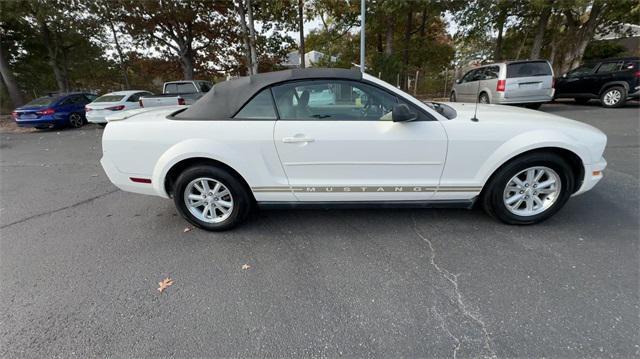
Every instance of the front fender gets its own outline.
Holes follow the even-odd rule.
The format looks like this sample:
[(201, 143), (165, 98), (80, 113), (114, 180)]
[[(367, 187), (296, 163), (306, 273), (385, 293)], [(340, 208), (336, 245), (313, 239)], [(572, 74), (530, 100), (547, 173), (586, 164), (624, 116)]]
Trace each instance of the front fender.
[(572, 138), (560, 132), (548, 130), (533, 130), (517, 135), (496, 149), (481, 167), (475, 177), (477, 182), (484, 185), (491, 175), (501, 166), (513, 158), (521, 154), (532, 150), (544, 148), (561, 148), (575, 153), (581, 160), (584, 165), (592, 162), (590, 152), (584, 145)]
[(155, 165), (152, 176), (152, 183), (155, 191), (164, 198), (170, 198), (165, 189), (165, 180), (168, 172), (173, 166), (183, 160), (191, 158), (207, 158), (221, 162), (231, 167), (239, 173), (245, 179), (250, 178), (251, 171), (245, 163), (236, 159), (244, 158), (238, 151), (223, 143), (209, 139), (188, 139), (174, 145), (162, 154)]

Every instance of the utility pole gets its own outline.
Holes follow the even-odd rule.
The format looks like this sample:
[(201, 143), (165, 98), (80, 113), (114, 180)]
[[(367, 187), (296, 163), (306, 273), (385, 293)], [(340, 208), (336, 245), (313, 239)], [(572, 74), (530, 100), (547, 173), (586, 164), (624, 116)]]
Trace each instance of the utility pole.
[(360, 37), (361, 35), (360, 44), (360, 69), (363, 74), (365, 71), (365, 19), (366, 7), (365, 0), (361, 0), (361, 22)]
[(305, 68), (305, 55), (304, 34), (304, 30), (303, 25), (304, 27), (303, 10), (304, 5), (303, 1), (305, 0), (298, 0), (299, 25), (300, 47), (299, 45), (300, 64), (300, 68)]

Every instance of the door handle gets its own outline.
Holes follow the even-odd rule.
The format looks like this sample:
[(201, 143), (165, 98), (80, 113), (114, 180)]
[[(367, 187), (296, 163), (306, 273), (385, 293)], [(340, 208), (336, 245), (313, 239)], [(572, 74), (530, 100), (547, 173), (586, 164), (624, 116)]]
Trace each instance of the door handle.
[(301, 137), (284, 137), (282, 140), (283, 143), (303, 143), (314, 142), (314, 140), (313, 138)]

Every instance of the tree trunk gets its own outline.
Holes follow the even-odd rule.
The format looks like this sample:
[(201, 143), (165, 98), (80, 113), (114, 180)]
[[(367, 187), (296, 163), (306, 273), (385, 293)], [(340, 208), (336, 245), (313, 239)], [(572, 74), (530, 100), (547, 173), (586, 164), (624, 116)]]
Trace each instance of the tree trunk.
[(118, 54), (120, 62), (119, 64), (122, 72), (126, 90), (130, 90), (130, 85), (128, 75), (128, 67), (124, 58), (123, 52), (118, 39), (117, 32), (113, 23), (113, 22), (109, 21), (109, 25), (112, 32), (113, 37), (116, 50)]
[(408, 92), (408, 75), (409, 53), (410, 41), (411, 37), (411, 33), (413, 25), (413, 13), (411, 9), (409, 9), (407, 15), (406, 25), (404, 37), (403, 61), (402, 64), (402, 76), (401, 85), (404, 90)]
[(180, 63), (183, 71), (183, 79), (186, 80), (193, 80), (194, 76), (194, 63), (192, 54), (190, 51), (186, 51), (181, 55), (180, 59)]
[(387, 26), (385, 36), (385, 55), (390, 57), (393, 53), (393, 47), (395, 24), (393, 20), (391, 19), (387, 19)]
[(238, 0), (239, 4), (234, 3), (240, 17), (240, 23), (242, 31), (242, 37), (243, 43), (245, 50), (245, 55), (247, 63), (247, 71), (248, 75), (253, 75), (252, 59), (251, 54), (249, 34), (248, 28), (245, 17), (244, 4), (243, 6), (242, 0)]
[(376, 44), (377, 52), (381, 54), (384, 50), (383, 44), (382, 35), (379, 31), (376, 36)]
[(496, 25), (498, 29), (498, 35), (496, 41), (496, 45), (494, 55), (494, 61), (498, 61), (502, 59), (503, 34), (507, 15), (506, 13), (506, 9), (501, 9), (497, 19)]
[(15, 78), (13, 73), (10, 68), (6, 59), (5, 51), (0, 42), (0, 74), (5, 85), (8, 93), (12, 103), (14, 107), (19, 107), (24, 103), (22, 94), (19, 89)]
[(530, 54), (529, 59), (539, 59), (544, 39), (545, 31), (551, 14), (553, 1), (541, 11), (539, 20)]
[(568, 33), (576, 34), (577, 35), (571, 38), (574, 39), (572, 45), (565, 53), (561, 67), (561, 73), (564, 73), (579, 66), (587, 46), (593, 37), (598, 24), (598, 21), (603, 9), (603, 5), (601, 1), (596, 0), (591, 7), (588, 20), (578, 29), (573, 28), (568, 28)]
[(40, 34), (44, 45), (47, 51), (48, 57), (47, 61), (51, 67), (54, 73), (58, 87), (58, 91), (63, 93), (68, 91), (68, 80), (66, 79), (63, 71), (59, 65), (58, 60), (58, 48), (56, 43), (47, 25), (44, 21), (38, 17), (36, 17), (37, 22), (40, 29)]
[(305, 60), (305, 56), (304, 33), (304, 24), (303, 11), (304, 5), (303, 0), (298, 0), (298, 4), (299, 26), (299, 30), (300, 44), (299, 48), (300, 62), (300, 68), (306, 68)]
[(252, 73), (257, 75), (258, 71), (258, 64), (256, 46), (256, 36), (254, 24), (253, 11), (251, 3), (251, 0), (247, 0), (247, 14), (248, 18), (249, 40), (250, 55), (251, 63)]

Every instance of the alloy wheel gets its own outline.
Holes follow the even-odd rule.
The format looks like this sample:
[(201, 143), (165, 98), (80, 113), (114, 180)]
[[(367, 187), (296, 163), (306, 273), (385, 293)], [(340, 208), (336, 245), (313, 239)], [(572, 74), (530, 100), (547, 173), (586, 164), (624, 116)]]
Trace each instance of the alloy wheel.
[(622, 94), (620, 90), (616, 89), (611, 89), (613, 90), (610, 90), (604, 95), (603, 100), (606, 106), (614, 106), (619, 103), (622, 98)]
[(232, 214), (234, 207), (234, 200), (228, 188), (223, 184), (217, 180), (205, 177), (195, 179), (188, 184), (184, 191), (184, 201), (190, 213), (198, 219), (207, 223), (219, 223), (225, 221)]
[(81, 116), (78, 114), (74, 113), (72, 114), (71, 114), (69, 118), (69, 122), (72, 127), (77, 128), (81, 127), (83, 124), (83, 120)]
[(559, 175), (552, 168), (541, 166), (537, 166), (528, 168), (519, 172), (508, 181), (503, 193), (503, 201), (506, 208), (513, 214), (524, 217), (533, 216), (541, 213), (552, 207), (560, 196), (562, 182)]

